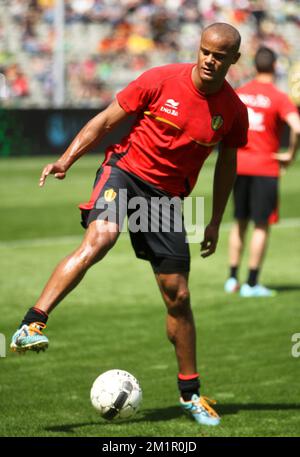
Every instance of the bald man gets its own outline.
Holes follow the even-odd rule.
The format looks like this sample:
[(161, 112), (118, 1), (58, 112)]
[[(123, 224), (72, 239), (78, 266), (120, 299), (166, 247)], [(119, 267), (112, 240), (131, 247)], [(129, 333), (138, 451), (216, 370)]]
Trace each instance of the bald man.
[[(246, 144), (248, 124), (247, 110), (225, 79), (229, 67), (239, 59), (240, 34), (230, 24), (216, 23), (206, 28), (202, 33), (197, 63), (187, 64), (173, 64), (151, 69), (143, 74), (116, 95), (115, 100), (103, 111), (86, 124), (65, 152), (55, 163), (49, 164), (43, 169), (39, 186), (43, 186), (48, 175), (52, 174), (58, 179), (63, 179), (71, 165), (83, 155), (99, 144), (104, 135), (132, 113), (138, 115), (129, 135), (119, 143), (109, 147), (97, 173), (90, 201), (81, 205), (82, 225), (87, 229), (81, 245), (58, 264), (34, 306), (28, 310), (19, 328), (13, 336), (11, 346), (14, 351), (43, 350), (48, 347), (48, 338), (43, 334), (49, 314), (58, 304), (81, 280), (92, 265), (101, 260), (117, 241), (126, 213), (129, 219), (130, 238), (137, 257), (150, 262), (166, 308), (166, 325), (168, 338), (174, 346), (178, 367), (178, 383), (181, 407), (200, 424), (217, 425), (220, 419), (207, 398), (200, 395), (200, 384), (196, 358), (196, 332), (191, 305), (188, 281), (190, 266), (190, 255), (184, 223), (178, 229), (178, 221), (182, 222), (181, 201), (192, 191), (203, 163), (214, 147), (218, 144), (219, 152), (215, 167), (212, 213), (201, 243), (201, 256), (206, 258), (215, 252), (221, 220), (235, 178), (236, 168), (236, 149)], [(137, 231), (131, 221), (133, 198), (141, 197), (146, 204), (138, 214), (144, 222)], [(161, 217), (152, 212), (152, 203), (158, 199), (170, 203), (179, 200), (179, 205), (172, 211), (165, 211)], [(171, 219), (167, 221), (169, 229), (165, 231), (164, 218), (168, 212)], [(151, 227), (148, 227), (148, 208), (151, 215)]]

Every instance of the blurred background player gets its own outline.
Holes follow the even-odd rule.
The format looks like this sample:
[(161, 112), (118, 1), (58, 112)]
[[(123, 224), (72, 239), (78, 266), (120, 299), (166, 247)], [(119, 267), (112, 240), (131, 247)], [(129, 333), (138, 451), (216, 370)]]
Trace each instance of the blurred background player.
[[(297, 108), (285, 93), (278, 90), (274, 84), (276, 56), (272, 50), (266, 47), (260, 47), (255, 56), (256, 78), (239, 88), (237, 92), (248, 109), (249, 123), (248, 142), (246, 146), (238, 150), (237, 177), (234, 188), (234, 212), (235, 222), (231, 230), (229, 238), (229, 260), (230, 268), (229, 277), (225, 284), (225, 291), (229, 293), (239, 290), (242, 297), (263, 296), (272, 296), (275, 292), (258, 283), (259, 274), (266, 251), (269, 234), (270, 225), (278, 220), (278, 180), (281, 167), (287, 168), (292, 162), (299, 144), (300, 126), (300, 119)], [(240, 287), (238, 280), (238, 274), (245, 238), (246, 231), (250, 220), (254, 222), (254, 228), (250, 243), (249, 261), (248, 265), (249, 269), (247, 282)], [(287, 123), (291, 130), (289, 147), (287, 152), (278, 153), (283, 122)]]
[[(104, 257), (117, 241), (123, 222), (120, 209), (115, 207), (107, 209), (102, 200), (119, 200), (120, 190), (127, 189), (128, 198), (142, 196), (151, 202), (152, 197), (183, 197), (188, 195), (195, 185), (199, 171), (215, 145), (219, 144), (219, 154), (216, 162), (213, 187), (213, 206), (211, 218), (205, 230), (201, 251), (203, 258), (213, 254), (217, 246), (219, 229), (227, 201), (234, 182), (236, 171), (236, 149), (247, 142), (248, 118), (245, 106), (225, 79), (228, 69), (239, 60), (240, 34), (232, 25), (218, 22), (205, 28), (202, 34), (197, 63), (167, 65), (147, 71), (121, 91), (107, 109), (92, 119), (79, 133), (66, 151), (57, 162), (47, 165), (42, 173), (39, 185), (43, 186), (48, 174), (62, 180), (73, 163), (100, 142), (104, 135), (132, 113), (137, 113), (138, 117), (129, 135), (124, 138), (121, 143), (108, 148), (104, 162), (98, 171), (90, 203), (81, 206), (84, 226), (87, 230), (82, 243), (77, 249), (58, 264), (34, 307), (29, 309), (12, 339), (11, 348), (16, 351), (46, 349), (49, 340), (42, 333), (50, 313), (67, 294), (78, 285), (89, 268)], [(129, 232), (137, 256), (150, 261), (160, 290), (167, 308), (167, 336), (174, 346), (179, 369), (178, 384), (181, 395), (180, 404), (199, 424), (218, 425), (220, 418), (199, 391), (200, 385), (196, 359), (196, 331), (191, 307), (188, 282), (190, 266), (190, 256), (185, 229), (164, 231), (161, 227), (159, 231)], [(140, 217), (148, 218), (148, 211)]]

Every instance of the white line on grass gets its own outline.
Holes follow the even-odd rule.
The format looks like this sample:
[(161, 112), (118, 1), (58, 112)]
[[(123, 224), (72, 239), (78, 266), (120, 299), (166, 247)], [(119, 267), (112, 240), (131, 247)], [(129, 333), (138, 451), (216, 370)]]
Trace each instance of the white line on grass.
[[(296, 228), (300, 227), (300, 218), (287, 218), (279, 221), (279, 223), (272, 225), (272, 231), (273, 229), (290, 228)], [(232, 223), (225, 223), (223, 224), (222, 225), (222, 229), (226, 231), (230, 229), (232, 225)]]
[[(24, 247), (36, 247), (53, 246), (78, 243), (82, 240), (83, 236), (58, 236), (56, 237), (41, 238), (25, 239), (13, 240), (0, 242), (0, 249), (8, 249)], [(286, 219), (282, 219), (279, 223), (272, 226), (272, 230), (277, 229), (296, 228), (300, 227), (300, 218), (288, 218)], [(222, 230), (227, 231), (231, 228), (232, 223), (224, 223), (221, 227)], [(121, 240), (127, 239), (127, 237), (121, 234), (120, 239)]]

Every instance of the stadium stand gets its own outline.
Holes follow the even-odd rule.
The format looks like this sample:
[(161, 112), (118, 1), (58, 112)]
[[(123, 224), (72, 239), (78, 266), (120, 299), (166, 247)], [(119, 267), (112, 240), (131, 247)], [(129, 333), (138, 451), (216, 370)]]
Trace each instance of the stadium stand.
[[(275, 50), (279, 54), (278, 82), (282, 89), (287, 89), (289, 68), (291, 63), (300, 59), (300, 42), (294, 39), (299, 34), (300, 20), (300, 2), (295, 0), (286, 1), (277, 0), (129, 0), (66, 0), (65, 5), (65, 63), (66, 83), (65, 108), (98, 108), (109, 103), (116, 92), (143, 71), (150, 67), (180, 61), (193, 61), (201, 30), (205, 25), (217, 21), (225, 21), (236, 25), (241, 32), (243, 40), (241, 62), (230, 71), (229, 78), (234, 87), (252, 77), (252, 59), (258, 45), (264, 44)], [(54, 87), (52, 71), (53, 53), (55, 40), (54, 25), (54, 0), (0, 0), (0, 97), (2, 106), (17, 108), (52, 108)]]

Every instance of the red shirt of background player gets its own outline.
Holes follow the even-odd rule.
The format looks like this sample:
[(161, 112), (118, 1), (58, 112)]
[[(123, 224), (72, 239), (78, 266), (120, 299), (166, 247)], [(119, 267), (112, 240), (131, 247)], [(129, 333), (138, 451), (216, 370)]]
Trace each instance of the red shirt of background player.
[(280, 147), (280, 139), (282, 131), (282, 127), (285, 119), (289, 113), (298, 112), (297, 108), (291, 101), (287, 95), (276, 88), (274, 84), (270, 83), (263, 83), (256, 80), (252, 80), (237, 90), (238, 95), (248, 109), (249, 122), (248, 141), (247, 145), (238, 150), (238, 160), (237, 173), (240, 175), (247, 175), (279, 177), (280, 168), (278, 160), (273, 157)]

